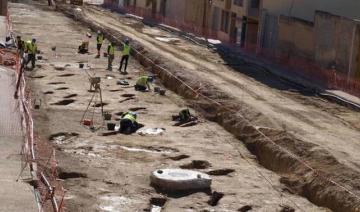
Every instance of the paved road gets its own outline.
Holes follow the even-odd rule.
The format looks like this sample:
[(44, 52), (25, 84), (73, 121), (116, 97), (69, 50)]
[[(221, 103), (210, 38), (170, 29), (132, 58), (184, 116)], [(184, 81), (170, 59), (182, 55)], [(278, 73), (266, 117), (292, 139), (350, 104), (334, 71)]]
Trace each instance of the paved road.
[(25, 170), (20, 180), (17, 183), (16, 180), (20, 172), (22, 165), (20, 153), (21, 147), (24, 139), (21, 124), (21, 119), (18, 104), (18, 102), (13, 99), (13, 95), (16, 82), (16, 77), (13, 71), (2, 67), (0, 67), (0, 97), (1, 95), (0, 102), (0, 182), (2, 186), (0, 190), (0, 211), (9, 211), (13, 212), (20, 211), (37, 211), (37, 207), (35, 201), (32, 186), (25, 182), (26, 180), (30, 179), (30, 173), (28, 169)]

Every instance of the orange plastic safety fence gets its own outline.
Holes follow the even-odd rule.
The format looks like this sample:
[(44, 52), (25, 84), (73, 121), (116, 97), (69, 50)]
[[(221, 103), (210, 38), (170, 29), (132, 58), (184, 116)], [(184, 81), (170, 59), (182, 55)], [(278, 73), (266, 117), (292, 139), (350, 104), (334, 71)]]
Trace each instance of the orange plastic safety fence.
[(220, 31), (214, 30), (200, 26), (192, 22), (170, 18), (158, 13), (153, 13), (151, 9), (145, 9), (143, 8), (130, 6), (126, 7), (121, 7), (109, 0), (106, 0), (103, 6), (112, 10), (124, 13), (134, 14), (147, 20), (167, 25), (178, 29), (184, 32), (190, 33), (196, 36), (219, 40), (222, 42), (222, 45), (229, 47), (229, 51), (238, 52), (242, 54), (247, 54), (250, 56), (254, 56), (258, 59), (277, 66), (290, 72), (301, 76), (325, 88), (342, 90), (356, 96), (360, 96), (360, 79), (355, 79), (351, 76), (349, 77), (344, 73), (324, 68), (320, 66), (312, 60), (308, 60), (300, 57), (296, 57), (288, 54), (284, 54), (280, 53), (274, 49), (259, 48), (256, 44), (250, 44), (246, 43), (243, 47), (230, 42), (230, 38)]

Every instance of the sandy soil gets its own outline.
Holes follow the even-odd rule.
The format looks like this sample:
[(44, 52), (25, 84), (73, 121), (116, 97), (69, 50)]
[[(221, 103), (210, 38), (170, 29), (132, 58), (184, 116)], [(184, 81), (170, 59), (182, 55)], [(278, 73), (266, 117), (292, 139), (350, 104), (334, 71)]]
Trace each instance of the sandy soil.
[[(267, 122), (259, 122), (252, 120), (257, 125), (285, 130), (290, 132), (302, 140), (313, 143), (330, 152), (341, 162), (358, 171), (360, 170), (359, 140), (360, 136), (360, 113), (329, 102), (298, 90), (292, 86), (281, 81), (275, 77), (258, 70), (252, 67), (239, 65), (237, 71), (221, 64), (226, 63), (221, 56), (202, 47), (193, 44), (181, 38), (164, 31), (144, 25), (134, 20), (94, 7), (82, 8), (88, 18), (108, 27), (115, 29), (141, 43), (149, 51), (161, 55), (162, 59), (173, 61), (185, 69), (182, 71), (189, 71), (200, 78), (204, 79), (217, 88), (234, 98), (245, 103), (255, 111), (263, 114), (267, 117)], [(176, 38), (178, 42), (168, 43), (155, 39), (159, 37)]]
[[(88, 29), (59, 13), (48, 9), (42, 5), (20, 4), (11, 4), (11, 14), (15, 31), (27, 38), (35, 36), (44, 59), (39, 61), (35, 71), (26, 73), (31, 82), (33, 98), (43, 100), (40, 109), (35, 111), (36, 131), (42, 138), (46, 139), (57, 133), (65, 133), (65, 140), (50, 140), (56, 149), (59, 162), (59, 175), (66, 189), (66, 211), (149, 211), (151, 198), (159, 197), (168, 199), (163, 211), (236, 211), (248, 205), (255, 211), (285, 211), (288, 206), (300, 211), (320, 211), (325, 210), (314, 205), (304, 198), (291, 194), (292, 191), (279, 182), (279, 176), (261, 167), (241, 142), (219, 126), (200, 117), (201, 123), (193, 127), (181, 128), (172, 126), (171, 115), (176, 113), (187, 104), (182, 98), (169, 91), (165, 97), (149, 93), (139, 93), (130, 88), (116, 85), (116, 81), (124, 77), (118, 73), (105, 71), (106, 58), (95, 59), (94, 40), (91, 45), (91, 55), (76, 55), (77, 46)], [(126, 111), (134, 107), (147, 107), (139, 112), (139, 122), (148, 127), (163, 127), (167, 131), (161, 136), (151, 137), (134, 134), (130, 136), (121, 135), (101, 136), (99, 132), (94, 133), (80, 125), (81, 116), (93, 93), (88, 92), (89, 84), (85, 71), (78, 68), (78, 62), (84, 62), (92, 68), (89, 72), (101, 77), (105, 110), (113, 114), (113, 118), (117, 118), (116, 113)], [(233, 172), (222, 176), (213, 176), (213, 191), (223, 192), (225, 196), (221, 199), (218, 205), (213, 207), (208, 204), (209, 194), (202, 192), (168, 195), (159, 193), (149, 185), (150, 172), (158, 168), (178, 167), (194, 160), (202, 160), (210, 162), (210, 166), (201, 170), (205, 172), (224, 168), (233, 169)], [(135, 60), (131, 59), (128, 79), (131, 84), (144, 70)], [(223, 85), (224, 89), (237, 85), (228, 83), (223, 84), (225, 78), (217, 76), (212, 72), (200, 72), (203, 77), (209, 77), (209, 80), (217, 80), (216, 85)], [(120, 103), (124, 94), (135, 94), (134, 99)], [(67, 105), (55, 105), (64, 100), (75, 100)], [(171, 157), (185, 155), (184, 159), (177, 160)], [(255, 97), (239, 93), (249, 100)], [(108, 24), (113, 19), (104, 19), (104, 24)], [(200, 65), (194, 62), (190, 64), (194, 68)], [(99, 118), (99, 108), (96, 108), (96, 117)], [(56, 54), (50, 49), (56, 45)], [(251, 79), (246, 79), (254, 84), (261, 86)], [(227, 74), (220, 70), (217, 74)], [(146, 36), (139, 34), (139, 38)], [(238, 73), (228, 72), (232, 75)], [(116, 62), (120, 61), (118, 56)]]

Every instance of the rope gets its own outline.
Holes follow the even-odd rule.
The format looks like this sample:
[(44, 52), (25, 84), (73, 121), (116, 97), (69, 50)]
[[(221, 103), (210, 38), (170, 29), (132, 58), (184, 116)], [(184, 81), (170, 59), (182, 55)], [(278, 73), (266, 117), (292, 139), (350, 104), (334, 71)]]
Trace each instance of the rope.
[[(356, 194), (342, 185), (335, 181), (322, 175), (321, 173), (314, 168), (310, 166), (307, 162), (303, 160), (293, 153), (278, 144), (266, 135), (254, 125), (252, 124), (250, 120), (249, 120), (241, 114), (239, 113), (240, 117), (250, 126), (252, 127), (264, 138), (282, 151), (284, 152), (297, 161), (305, 167), (316, 174), (318, 176), (336, 186), (340, 188), (352, 196), (359, 200), (360, 200), (360, 197)], [(156, 67), (170, 75), (177, 80), (183, 85), (187, 87), (190, 90), (199, 96), (213, 103), (230, 112), (238, 113), (238, 111), (234, 110), (223, 105), (219, 102), (206, 96), (194, 89), (184, 81), (175, 75), (165, 68), (158, 65), (152, 60), (144, 55), (139, 51), (135, 50), (137, 49), (132, 49), (136, 54), (141, 56), (152, 63), (152, 65)], [(113, 40), (117, 40), (118, 42), (118, 38), (113, 35), (109, 33), (109, 35)], [(91, 23), (100, 28), (105, 28), (98, 25), (100, 24), (97, 24)], [(123, 37), (120, 33), (116, 33), (118, 34), (122, 37)], [(122, 40), (119, 42), (123, 44)]]
[[(313, 172), (318, 176), (338, 187), (345, 191), (356, 198), (356, 199), (360, 200), (360, 196), (354, 193), (353, 192), (337, 182), (324, 176), (318, 171), (314, 168), (310, 166), (307, 162), (301, 159), (293, 153), (278, 144), (269, 137), (266, 135), (254, 125), (252, 124), (250, 120), (249, 120), (237, 111), (227, 107), (223, 105), (219, 102), (198, 92), (189, 85), (186, 82), (179, 78), (168, 70), (158, 65), (152, 60), (141, 53), (135, 49), (131, 49), (139, 55), (140, 55), (152, 63), (153, 66), (155, 66), (163, 71), (164, 71), (173, 77), (193, 92), (199, 96), (221, 107), (230, 112), (237, 113), (248, 125), (252, 127), (264, 138), (280, 149), (282, 151), (283, 151), (296, 160), (304, 166)], [(116, 39), (114, 36), (112, 37)]]

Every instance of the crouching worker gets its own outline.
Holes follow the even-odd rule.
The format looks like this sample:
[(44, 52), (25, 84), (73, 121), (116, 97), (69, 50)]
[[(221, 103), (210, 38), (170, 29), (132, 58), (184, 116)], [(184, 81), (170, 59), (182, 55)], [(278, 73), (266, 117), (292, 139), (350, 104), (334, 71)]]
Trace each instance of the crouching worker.
[(154, 77), (152, 76), (141, 76), (137, 81), (135, 86), (135, 90), (140, 91), (151, 91), (150, 82), (151, 84), (154, 80)]
[(80, 54), (84, 54), (88, 53), (88, 49), (89, 43), (88, 41), (83, 41), (82, 43), (78, 48), (78, 53)]
[(197, 124), (197, 118), (191, 114), (189, 109), (184, 109), (179, 112), (179, 115), (176, 115), (172, 116), (173, 121), (177, 121), (177, 123), (173, 126), (189, 126)]
[(137, 117), (136, 113), (132, 112), (126, 112), (128, 113), (124, 113), (121, 117), (120, 123), (120, 127), (119, 132), (125, 134), (130, 134), (136, 132), (136, 131), (138, 128), (138, 124), (136, 121)]
[(85, 54), (89, 52), (89, 44), (90, 40), (89, 39), (93, 36), (89, 33), (87, 33), (85, 38), (83, 39), (82, 43), (78, 48), (78, 53), (81, 54)]

